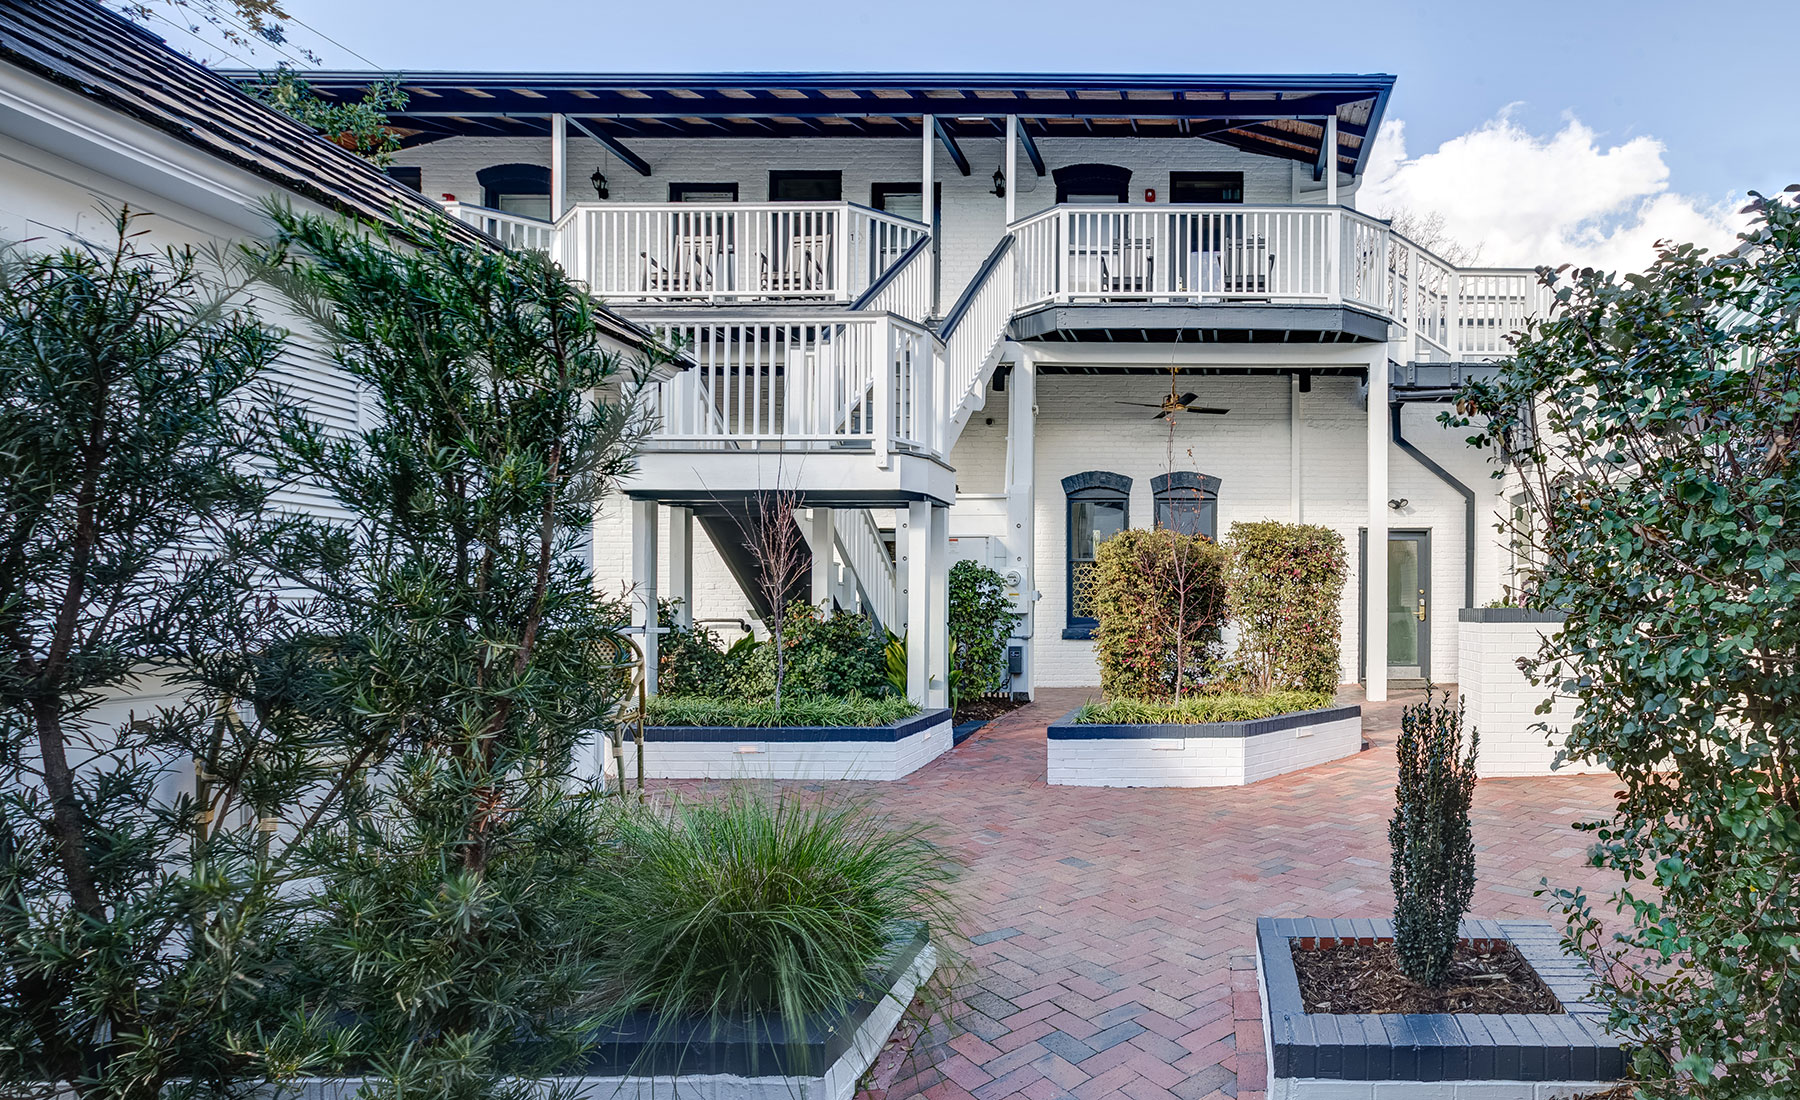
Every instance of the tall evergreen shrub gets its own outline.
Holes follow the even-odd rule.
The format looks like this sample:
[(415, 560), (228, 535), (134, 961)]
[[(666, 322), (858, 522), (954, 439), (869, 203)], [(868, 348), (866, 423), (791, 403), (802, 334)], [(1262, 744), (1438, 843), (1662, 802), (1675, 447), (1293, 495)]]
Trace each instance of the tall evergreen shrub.
[(1448, 691), (1436, 700), (1428, 689), (1424, 702), (1403, 708), (1397, 745), (1398, 769), (1395, 815), (1389, 825), (1396, 948), (1402, 973), (1428, 987), (1440, 988), (1447, 979), (1461, 919), (1471, 905), (1475, 876), (1475, 853), (1469, 815), (1476, 778), (1477, 733), (1469, 730), (1465, 751), (1462, 700), (1452, 706)]
[(1169, 700), (1195, 688), (1214, 670), (1225, 609), (1227, 552), (1206, 538), (1167, 530), (1129, 529), (1113, 536), (1099, 546), (1092, 578), (1093, 603), (1098, 624), (1093, 633), (1105, 695), (1112, 699)]
[(1263, 693), (1278, 691), (1331, 692), (1339, 682), (1341, 616), (1339, 606), (1347, 573), (1343, 537), (1325, 526), (1270, 522), (1234, 523), (1224, 543), (1231, 555), (1227, 588), (1230, 614), (1239, 636), (1233, 666), (1247, 690)]

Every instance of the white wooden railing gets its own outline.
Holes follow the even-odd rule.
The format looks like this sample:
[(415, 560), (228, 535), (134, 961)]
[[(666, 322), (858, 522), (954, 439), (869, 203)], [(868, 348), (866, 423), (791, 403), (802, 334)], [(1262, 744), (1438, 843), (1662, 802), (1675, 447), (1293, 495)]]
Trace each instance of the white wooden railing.
[(1344, 208), (1313, 206), (1110, 206), (1061, 205), (1021, 220), (1010, 227), (1016, 246), (1013, 309), (1027, 309), (1054, 302), (1113, 301), (1250, 301), (1284, 303), (1344, 303), (1382, 314), (1402, 330), (1395, 338), (1412, 341), (1412, 357), (1420, 359), (1492, 358), (1508, 352), (1509, 336), (1550, 305), (1531, 270), (1459, 269), (1395, 232), (1386, 223)]
[(537, 250), (555, 255), (559, 233), (557, 225), (543, 220), (509, 213), (468, 203), (448, 202), (444, 206), (446, 214), (476, 227), (511, 248), (523, 250)]
[(874, 515), (867, 509), (840, 509), (834, 515), (834, 531), (838, 551), (854, 578), (865, 604), (865, 608), (880, 623), (890, 629), (899, 630), (898, 606), (899, 602), (895, 565)]
[(723, 311), (700, 318), (641, 320), (687, 354), (694, 366), (656, 387), (647, 413), (654, 419), (648, 446), (704, 449), (770, 445), (790, 449), (867, 447), (883, 462), (896, 449), (942, 456), (944, 434), (939, 415), (945, 396), (937, 338), (924, 328), (885, 313), (842, 312), (795, 315), (733, 315)]
[(940, 333), (944, 343), (944, 356), (948, 390), (951, 400), (946, 413), (949, 422), (950, 442), (952, 446), (971, 408), (984, 394), (988, 371), (998, 354), (1013, 313), (1013, 292), (1016, 281), (1017, 243), (1004, 240), (992, 252), (967, 289), (945, 317)]
[(925, 239), (921, 238), (905, 253), (896, 259), (853, 305), (855, 309), (874, 312), (888, 312), (907, 319), (924, 319), (932, 313), (933, 273), (932, 254)]
[(634, 203), (580, 204), (558, 222), (558, 259), (600, 297), (615, 302), (853, 301), (927, 233), (924, 225), (855, 204), (841, 203)]

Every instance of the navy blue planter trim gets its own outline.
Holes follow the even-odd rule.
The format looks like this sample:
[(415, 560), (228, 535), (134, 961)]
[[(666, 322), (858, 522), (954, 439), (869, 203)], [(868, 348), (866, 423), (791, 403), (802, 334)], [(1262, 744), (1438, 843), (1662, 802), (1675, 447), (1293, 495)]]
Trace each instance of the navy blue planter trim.
[(1323, 941), (1373, 941), (1392, 938), (1391, 920), (1263, 918), (1258, 919), (1257, 944), (1265, 981), (1274, 1077), (1398, 1081), (1472, 1080), (1602, 1082), (1622, 1079), (1628, 1060), (1624, 1046), (1604, 1029), (1605, 1010), (1589, 999), (1591, 975), (1582, 960), (1564, 953), (1554, 929), (1546, 922), (1464, 920), (1461, 935), (1470, 940), (1502, 940), (1513, 944), (1566, 1009), (1558, 1014), (1308, 1014), (1304, 1009), (1292, 955), (1294, 941), (1307, 948)]
[(1465, 608), (1459, 610), (1459, 621), (1479, 623), (1524, 623), (1561, 624), (1567, 616), (1562, 612), (1519, 608)]
[(1083, 724), (1076, 721), (1079, 709), (1070, 712), (1047, 729), (1047, 738), (1054, 740), (1100, 740), (1202, 738), (1243, 738), (1346, 719), (1360, 717), (1360, 705), (1346, 705), (1279, 715), (1261, 719), (1225, 722), (1185, 724), (1175, 723), (1145, 724)]
[(945, 721), (950, 713), (940, 707), (887, 725), (863, 727), (843, 726), (705, 727), (693, 726), (648, 726), (645, 730), (645, 740), (660, 743), (676, 742), (737, 743), (752, 741), (795, 743), (854, 742), (891, 743), (924, 731)]

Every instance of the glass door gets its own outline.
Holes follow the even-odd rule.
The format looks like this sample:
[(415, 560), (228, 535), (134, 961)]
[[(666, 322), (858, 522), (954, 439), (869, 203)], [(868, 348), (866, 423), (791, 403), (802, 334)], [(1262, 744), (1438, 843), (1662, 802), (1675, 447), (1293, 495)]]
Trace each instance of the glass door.
[(1430, 605), (1429, 532), (1390, 532), (1387, 555), (1387, 638), (1389, 677), (1395, 679), (1420, 679), (1429, 676)]

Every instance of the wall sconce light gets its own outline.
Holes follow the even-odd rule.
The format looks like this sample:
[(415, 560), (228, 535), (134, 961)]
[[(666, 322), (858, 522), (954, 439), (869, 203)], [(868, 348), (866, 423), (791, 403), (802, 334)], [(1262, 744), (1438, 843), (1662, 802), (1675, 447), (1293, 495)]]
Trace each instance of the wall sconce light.
[(1403, 510), (1409, 506), (1410, 502), (1407, 498), (1399, 498), (1397, 499), (1390, 499), (1388, 503), (1391, 509), (1398, 511)]
[(991, 193), (997, 197), (1005, 198), (1006, 193), (1006, 178), (1003, 169), (997, 167), (993, 176), (994, 186)]
[(603, 200), (609, 198), (609, 181), (605, 174), (597, 167), (590, 177), (590, 181), (596, 193), (598, 199)]

